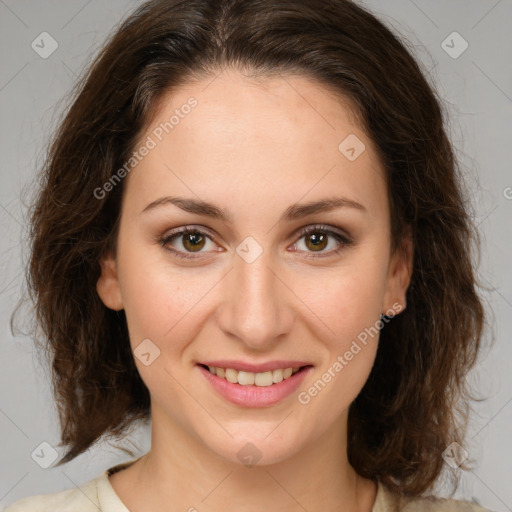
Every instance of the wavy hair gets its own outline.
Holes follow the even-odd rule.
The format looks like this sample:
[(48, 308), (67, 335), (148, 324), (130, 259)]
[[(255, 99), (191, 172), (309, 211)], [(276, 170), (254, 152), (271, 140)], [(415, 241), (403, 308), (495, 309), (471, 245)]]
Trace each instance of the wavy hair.
[(77, 84), (67, 110), (48, 147), (30, 217), (30, 259), (27, 269), (28, 293), (35, 306), (35, 318), (52, 370), (53, 391), (58, 409), (62, 443), (67, 449), (58, 466), (75, 458), (104, 436), (121, 437), (135, 421), (150, 418), (150, 394), (138, 373), (130, 347), (125, 314), (107, 309), (96, 292), (101, 257), (107, 250), (115, 250), (123, 182), (99, 199), (94, 195), (130, 157), (135, 144), (163, 95), (192, 80), (216, 75), (226, 65), (257, 78), (293, 74), (311, 77), (354, 105), (362, 129), (375, 144), (386, 172), (391, 215), (393, 251), (400, 247), (406, 227), (410, 226), (414, 245), (413, 273), (407, 295), (407, 309), (382, 328), (374, 367), (364, 387), (350, 407), (348, 423), (348, 459), (358, 473), (404, 495), (417, 496), (434, 486), (443, 468), (442, 452), (453, 440), (463, 444), (471, 395), (466, 376), (477, 360), (485, 321), (484, 307), (478, 295), (473, 254), (480, 244), (463, 188), (463, 175), (446, 131), (442, 102), (405, 43), (372, 14), (349, 0), (152, 0), (141, 5), (119, 25)]

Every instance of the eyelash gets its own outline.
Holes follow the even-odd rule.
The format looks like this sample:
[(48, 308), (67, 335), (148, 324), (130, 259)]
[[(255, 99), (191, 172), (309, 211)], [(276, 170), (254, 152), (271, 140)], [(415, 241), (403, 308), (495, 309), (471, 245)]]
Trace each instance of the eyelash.
[[(313, 225), (301, 229), (297, 235), (298, 237), (297, 241), (308, 235), (315, 233), (315, 234), (319, 233), (333, 237), (340, 244), (337, 248), (326, 253), (312, 254), (306, 257), (313, 259), (325, 257), (340, 253), (344, 248), (353, 245), (353, 240), (346, 236), (336, 231), (330, 229), (324, 225)], [(215, 243), (215, 239), (207, 233), (198, 229), (186, 227), (172, 233), (159, 239), (159, 243), (177, 257), (190, 260), (197, 259), (202, 256), (189, 255), (194, 253), (185, 253), (166, 246), (170, 242), (181, 235), (190, 234), (199, 234), (205, 236)]]

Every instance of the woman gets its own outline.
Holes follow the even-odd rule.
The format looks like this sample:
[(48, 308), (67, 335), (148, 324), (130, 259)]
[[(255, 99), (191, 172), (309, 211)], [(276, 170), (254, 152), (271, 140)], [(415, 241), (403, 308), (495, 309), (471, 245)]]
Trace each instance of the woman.
[(54, 385), (62, 429), (62, 445), (69, 447), (59, 465), (76, 458), (104, 435), (122, 437), (134, 422), (151, 418), (151, 449), (146, 455), (109, 469), (80, 488), (17, 501), (7, 512), (39, 510), (107, 511), (230, 510), (326, 510), (369, 511), (486, 509), (468, 502), (429, 497), (450, 455), (451, 467), (468, 467), (462, 450), (469, 393), (465, 379), (479, 352), (484, 314), (476, 289), (471, 249), (475, 232), (465, 207), (458, 171), (437, 97), (403, 43), (371, 14), (350, 1), (154, 0), (143, 4), (116, 32), (91, 67), (50, 147), (40, 194), (33, 210), (29, 285), (53, 360)]

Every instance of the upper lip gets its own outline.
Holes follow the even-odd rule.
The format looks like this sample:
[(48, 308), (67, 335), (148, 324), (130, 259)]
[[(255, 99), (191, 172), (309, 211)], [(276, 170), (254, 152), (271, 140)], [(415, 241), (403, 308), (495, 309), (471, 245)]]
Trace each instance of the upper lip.
[(209, 366), (227, 369), (234, 369), (238, 371), (244, 371), (258, 373), (279, 369), (292, 368), (298, 368), (304, 366), (313, 366), (310, 362), (290, 360), (281, 360), (271, 361), (264, 363), (257, 364), (236, 360), (217, 360), (215, 361), (205, 361), (198, 363)]

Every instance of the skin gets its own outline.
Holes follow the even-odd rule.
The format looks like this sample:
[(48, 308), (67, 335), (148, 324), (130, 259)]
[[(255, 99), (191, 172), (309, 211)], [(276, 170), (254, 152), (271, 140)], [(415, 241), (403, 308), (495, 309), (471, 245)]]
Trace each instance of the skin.
[[(235, 70), (224, 70), (219, 76), (189, 83), (163, 98), (141, 141), (193, 96), (199, 103), (126, 177), (116, 255), (104, 255), (97, 291), (107, 308), (125, 311), (133, 350), (148, 337), (161, 353), (149, 366), (134, 358), (141, 376), (151, 393), (152, 449), (134, 465), (109, 477), (113, 488), (131, 512), (199, 509), (213, 512), (229, 510), (332, 511), (371, 511), (376, 495), (376, 484), (357, 475), (347, 459), (347, 411), (369, 376), (377, 350), (377, 335), (306, 405), (299, 403), (297, 394), (308, 389), (349, 349), (353, 340), (394, 306), (403, 309), (412, 269), (412, 242), (408, 236), (399, 252), (391, 253), (389, 206), (384, 171), (371, 140), (357, 125), (348, 101), (342, 101), (318, 83), (300, 75), (250, 80)], [(273, 406), (245, 409), (221, 398), (197, 369), (196, 362), (223, 358), (259, 362), (281, 359), (309, 360), (314, 367), (297, 391)], [(364, 205), (365, 211), (346, 207), (292, 221), (277, 222), (288, 205), (318, 200), (338, 194)], [(152, 200), (171, 195), (213, 202), (233, 216), (231, 223), (184, 211), (167, 204), (141, 213)], [(350, 235), (354, 243), (333, 252), (340, 244), (331, 234), (318, 253), (309, 236), (296, 236), (300, 228), (321, 223)], [(158, 239), (185, 225), (213, 235), (195, 253), (182, 234), (164, 248)], [(337, 148), (349, 134), (355, 134), (367, 147), (355, 161), (349, 161)], [(247, 236), (253, 237), (262, 249), (261, 255), (249, 264), (235, 251)], [(261, 459), (252, 467), (245, 466), (236, 454), (249, 441), (261, 452)], [(196, 256), (194, 260), (179, 259), (169, 251), (169, 247)]]

